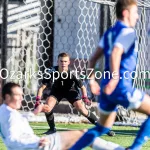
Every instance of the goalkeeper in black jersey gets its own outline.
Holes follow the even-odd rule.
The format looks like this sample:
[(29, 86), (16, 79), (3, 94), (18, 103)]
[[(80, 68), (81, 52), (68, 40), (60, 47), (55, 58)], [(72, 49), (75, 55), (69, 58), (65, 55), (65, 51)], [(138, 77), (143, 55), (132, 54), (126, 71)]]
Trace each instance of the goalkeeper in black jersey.
[[(36, 96), (36, 101), (34, 113), (36, 114), (40, 112), (45, 112), (48, 124), (49, 124), (50, 128), (46, 133), (46, 134), (50, 134), (56, 132), (54, 120), (53, 109), (55, 106), (57, 104), (63, 99), (65, 98), (84, 116), (93, 124), (96, 124), (97, 120), (97, 118), (91, 111), (86, 109), (85, 105), (83, 103), (84, 100), (85, 104), (90, 105), (91, 103), (87, 96), (87, 92), (85, 86), (84, 86), (82, 81), (78, 78), (77, 73), (78, 72), (74, 72), (69, 69), (70, 59), (69, 55), (66, 53), (60, 53), (58, 56), (58, 66), (56, 66), (46, 70), (45, 75), (42, 82), (42, 85), (38, 91), (37, 98)], [(49, 96), (46, 101), (46, 105), (39, 104), (44, 90), (49, 84), (53, 84), (51, 86), (51, 91)], [(111, 135), (115, 135), (112, 131), (107, 134)], [(81, 98), (80, 93), (79, 89), (80, 89), (82, 93), (82, 97)]]

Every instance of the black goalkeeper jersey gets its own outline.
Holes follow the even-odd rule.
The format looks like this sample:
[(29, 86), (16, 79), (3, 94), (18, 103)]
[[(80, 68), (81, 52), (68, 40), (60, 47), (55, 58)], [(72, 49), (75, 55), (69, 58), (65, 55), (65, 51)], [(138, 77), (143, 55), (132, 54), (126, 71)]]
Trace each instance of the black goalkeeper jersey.
[(82, 87), (83, 85), (83, 83), (79, 77), (78, 77), (76, 72), (72, 70), (69, 69), (67, 72), (62, 72), (61, 74), (58, 70), (58, 66), (56, 66), (51, 68), (46, 71), (42, 81), (43, 84), (47, 86), (47, 85), (52, 84), (52, 90), (56, 90), (62, 92), (66, 92), (72, 90), (77, 90), (77, 89)]

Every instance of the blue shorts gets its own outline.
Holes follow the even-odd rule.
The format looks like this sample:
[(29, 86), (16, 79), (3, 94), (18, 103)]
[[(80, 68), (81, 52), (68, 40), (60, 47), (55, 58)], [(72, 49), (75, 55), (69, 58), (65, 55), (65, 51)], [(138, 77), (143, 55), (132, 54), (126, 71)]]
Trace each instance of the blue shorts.
[(108, 114), (112, 112), (117, 110), (117, 105), (121, 105), (126, 108), (131, 109), (135, 109), (139, 108), (143, 100), (145, 93), (137, 89), (133, 88), (127, 88), (123, 90), (116, 89), (111, 95), (107, 95), (102, 92), (99, 98), (99, 104), (100, 102), (99, 107), (101, 112), (105, 114)]

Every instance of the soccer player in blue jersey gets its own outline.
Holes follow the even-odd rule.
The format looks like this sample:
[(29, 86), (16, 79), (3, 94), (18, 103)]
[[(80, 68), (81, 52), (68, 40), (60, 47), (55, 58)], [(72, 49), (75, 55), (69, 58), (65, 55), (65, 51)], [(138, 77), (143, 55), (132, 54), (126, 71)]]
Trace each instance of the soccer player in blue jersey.
[[(103, 55), (105, 56), (105, 69), (103, 77), (101, 84), (101, 92), (99, 101), (101, 105), (99, 105), (101, 116), (99, 120), (97, 125), (93, 128), (89, 129), (71, 149), (72, 150), (80, 150), (90, 144), (95, 138), (104, 134), (108, 132), (112, 126), (114, 122), (116, 115), (116, 109), (118, 104), (123, 106), (129, 109), (133, 109), (139, 112), (146, 114), (148, 117), (142, 125), (135, 140), (132, 145), (127, 149), (132, 150), (137, 150), (141, 149), (142, 145), (147, 141), (150, 136), (150, 97), (141, 91), (133, 87), (132, 82), (132, 76), (135, 70), (137, 61), (137, 55), (136, 36), (134, 28), (138, 19), (138, 11), (137, 4), (136, 0), (118, 0), (116, 4), (116, 15), (118, 20), (116, 21), (115, 25), (107, 30), (100, 41), (95, 53), (94, 53), (89, 62), (89, 68), (94, 68), (96, 63), (99, 58)], [(90, 77), (90, 86), (93, 94), (100, 94), (100, 88), (98, 84), (94, 78), (94, 73)], [(109, 71), (112, 76), (109, 77)]]

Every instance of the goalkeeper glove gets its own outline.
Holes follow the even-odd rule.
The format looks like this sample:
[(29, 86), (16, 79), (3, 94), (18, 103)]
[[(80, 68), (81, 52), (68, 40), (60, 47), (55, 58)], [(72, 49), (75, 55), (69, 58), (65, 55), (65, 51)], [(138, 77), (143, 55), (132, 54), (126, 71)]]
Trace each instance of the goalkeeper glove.
[(85, 104), (85, 105), (90, 106), (92, 104), (91, 100), (89, 100), (87, 96), (82, 96), (82, 99)]
[(36, 97), (36, 102), (34, 108), (35, 110), (41, 103), (41, 97), (39, 96)]

